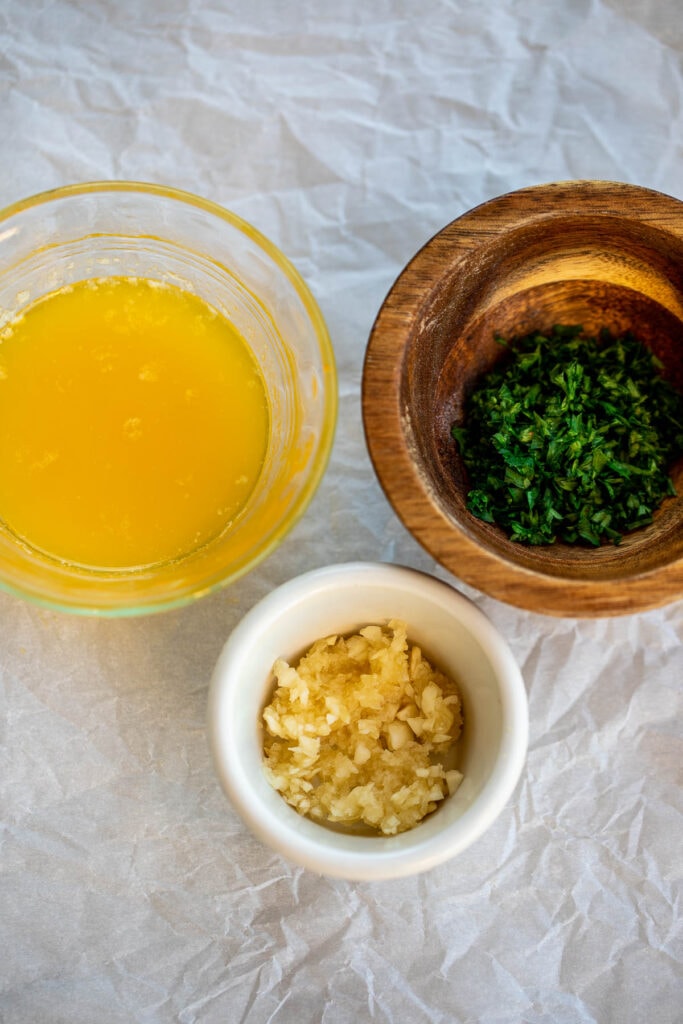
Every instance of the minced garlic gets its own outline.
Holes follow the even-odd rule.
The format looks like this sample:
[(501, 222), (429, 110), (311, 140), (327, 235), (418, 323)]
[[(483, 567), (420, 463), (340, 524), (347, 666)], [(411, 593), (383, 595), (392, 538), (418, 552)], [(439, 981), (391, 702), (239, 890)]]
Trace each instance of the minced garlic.
[(461, 701), (455, 683), (423, 659), (420, 648), (408, 643), (405, 623), (391, 619), (386, 628), (371, 624), (350, 637), (332, 636), (317, 640), (294, 668), (282, 659), (275, 663), (276, 690), (263, 713), (265, 769), (269, 781), (297, 811), (314, 819), (346, 824), (365, 824), (389, 836), (412, 828), (458, 787), (462, 773), (445, 767), (445, 761), (462, 729)]

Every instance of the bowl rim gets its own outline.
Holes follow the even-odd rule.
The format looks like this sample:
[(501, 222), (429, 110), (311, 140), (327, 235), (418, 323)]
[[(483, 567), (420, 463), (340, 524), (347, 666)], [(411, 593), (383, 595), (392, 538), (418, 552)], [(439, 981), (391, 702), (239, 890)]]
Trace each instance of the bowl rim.
[[(375, 474), (390, 504), (408, 531), (443, 567), (468, 584), (506, 603), (542, 614), (569, 617), (594, 617), (629, 614), (666, 605), (683, 597), (683, 555), (665, 566), (614, 579), (567, 579), (524, 567), (493, 551), (487, 550), (449, 517), (434, 498), (432, 487), (410, 456), (409, 420), (400, 400), (404, 359), (397, 353), (396, 336), (409, 337), (415, 332), (421, 313), (442, 275), (453, 270), (460, 260), (508, 230), (542, 222), (576, 209), (579, 198), (581, 215), (623, 216), (623, 202), (627, 202), (628, 218), (683, 239), (683, 202), (662, 192), (623, 182), (585, 179), (536, 184), (497, 196), (463, 213), (431, 237), (408, 262), (389, 289), (372, 326), (366, 348), (362, 374), (361, 397), (365, 441)], [(380, 407), (374, 398), (381, 393), (388, 400)]]
[(182, 607), (236, 582), (263, 562), (277, 547), (303, 516), (314, 496), (326, 471), (332, 453), (338, 414), (338, 386), (336, 360), (331, 338), (321, 310), (309, 286), (291, 261), (268, 237), (246, 220), (218, 203), (183, 189), (151, 182), (122, 179), (102, 179), (69, 184), (46, 190), (16, 201), (0, 209), (0, 226), (26, 211), (63, 200), (98, 194), (128, 193), (171, 200), (183, 205), (197, 208), (213, 217), (226, 222), (257, 245), (283, 273), (300, 299), (312, 325), (321, 362), (321, 387), (324, 393), (322, 422), (314, 461), (305, 483), (287, 515), (273, 532), (268, 542), (235, 569), (208, 583), (196, 586), (189, 592), (178, 595), (171, 592), (164, 598), (154, 597), (144, 601), (130, 600), (111, 607), (76, 599), (72, 602), (49, 597), (0, 578), (0, 590), (39, 606), (72, 614), (112, 618), (145, 615)]
[[(417, 569), (391, 563), (357, 561), (326, 566), (303, 573), (272, 590), (246, 613), (227, 639), (212, 674), (207, 705), (207, 737), (213, 763), (221, 787), (242, 820), (261, 841), (295, 863), (324, 875), (353, 880), (377, 880), (395, 878), (426, 871), (450, 859), (476, 841), (500, 814), (516, 788), (526, 760), (529, 730), (528, 700), (522, 673), (504, 637), (482, 610), (450, 584)], [(324, 592), (339, 593), (340, 586), (357, 596), (361, 588), (374, 586), (400, 588), (426, 602), (444, 604), (485, 647), (498, 681), (505, 727), (494, 769), (474, 804), (436, 835), (420, 839), (419, 827), (394, 837), (341, 836), (298, 814), (276, 793), (276, 813), (271, 812), (241, 759), (236, 711), (244, 683), (243, 668), (251, 650), (258, 650), (259, 639), (270, 626), (299, 613), (302, 605), (313, 602)], [(268, 683), (267, 676), (259, 693), (259, 708)]]

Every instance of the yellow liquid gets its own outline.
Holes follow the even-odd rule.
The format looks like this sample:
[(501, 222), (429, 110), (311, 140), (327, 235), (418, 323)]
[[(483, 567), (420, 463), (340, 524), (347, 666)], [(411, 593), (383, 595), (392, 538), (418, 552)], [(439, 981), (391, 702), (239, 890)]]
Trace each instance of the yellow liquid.
[(46, 296), (0, 332), (0, 519), (26, 543), (58, 559), (96, 568), (136, 567), (176, 559), (200, 547), (225, 530), (245, 506), (262, 468), (269, 436), (269, 406), (262, 377), (248, 345), (228, 321), (199, 298), (177, 288), (140, 279), (117, 278), (86, 281)]

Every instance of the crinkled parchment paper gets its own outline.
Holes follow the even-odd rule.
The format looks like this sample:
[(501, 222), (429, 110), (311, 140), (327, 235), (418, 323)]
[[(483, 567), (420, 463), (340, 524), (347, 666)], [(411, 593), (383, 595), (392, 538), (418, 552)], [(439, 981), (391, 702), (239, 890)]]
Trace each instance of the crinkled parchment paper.
[(683, 32), (679, 0), (394, 0), (222, 3), (217, 0), (6, 0), (0, 7), (0, 204), (68, 182), (102, 178), (138, 179), (179, 185), (227, 205), (277, 242), (303, 273), (322, 307), (335, 344), (340, 380), (340, 420), (329, 471), (303, 521), (264, 565), (236, 586), (182, 611), (140, 620), (101, 621), (63, 616), (0, 595), (0, 1020), (9, 1024), (241, 1024), (448, 1024), (675, 1023), (682, 1012), (680, 954), (682, 605), (615, 620), (578, 621), (529, 615), (462, 587), (506, 635), (525, 675), (530, 700), (531, 738), (527, 768), (511, 803), (490, 831), (458, 859), (419, 877), (384, 884), (352, 884), (320, 878), (283, 861), (250, 835), (220, 791), (209, 761), (204, 722), (208, 680), (223, 642), (245, 611), (271, 588), (310, 567), (363, 557), (402, 562), (458, 582), (436, 566), (401, 527), (374, 479), (362, 436), (359, 389), (365, 343), (375, 314), (399, 269), (432, 234), (469, 207), (510, 189), (547, 180), (590, 177), (630, 181), (683, 197)]

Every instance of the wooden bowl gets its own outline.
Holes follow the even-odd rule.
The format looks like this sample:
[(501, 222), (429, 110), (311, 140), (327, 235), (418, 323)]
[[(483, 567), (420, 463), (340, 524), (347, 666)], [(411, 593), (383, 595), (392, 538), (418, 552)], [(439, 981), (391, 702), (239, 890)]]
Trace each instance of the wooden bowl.
[(621, 544), (590, 548), (560, 543), (533, 547), (510, 541), (501, 529), (475, 518), (466, 508), (467, 477), (450, 430), (454, 423), (462, 422), (464, 404), (476, 381), (491, 368), (502, 352), (493, 335), (511, 337), (558, 324), (582, 324), (586, 333), (632, 330), (664, 363), (664, 375), (683, 391), (683, 203), (669, 196), (627, 184), (594, 181), (575, 181), (530, 187), (491, 200), (452, 222), (422, 248), (398, 277), (381, 308), (369, 337), (363, 373), (362, 408), (368, 449), (380, 483), (404, 525), (438, 562), (469, 585), (513, 605), (548, 614), (583, 617), (623, 614), (660, 606), (683, 597), (683, 458), (671, 471), (679, 495), (665, 501), (650, 525), (627, 534)]

